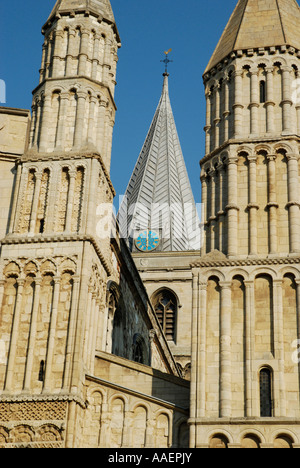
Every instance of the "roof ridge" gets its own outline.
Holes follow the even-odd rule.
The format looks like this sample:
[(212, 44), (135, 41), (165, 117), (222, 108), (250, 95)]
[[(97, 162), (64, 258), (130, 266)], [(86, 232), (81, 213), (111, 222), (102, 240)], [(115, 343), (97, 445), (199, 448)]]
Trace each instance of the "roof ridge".
[(287, 40), (285, 30), (283, 23), (283, 20), (278, 0), (276, 0), (276, 4), (278, 9), (280, 21), (283, 35), (285, 43), (287, 43)]
[[(240, 30), (245, 16), (246, 9), (248, 4), (248, 0), (245, 0), (244, 10), (243, 11), (241, 21), (238, 29), (237, 32), (234, 44), (234, 48), (235, 47), (237, 42)], [(238, 7), (238, 4), (237, 5)]]

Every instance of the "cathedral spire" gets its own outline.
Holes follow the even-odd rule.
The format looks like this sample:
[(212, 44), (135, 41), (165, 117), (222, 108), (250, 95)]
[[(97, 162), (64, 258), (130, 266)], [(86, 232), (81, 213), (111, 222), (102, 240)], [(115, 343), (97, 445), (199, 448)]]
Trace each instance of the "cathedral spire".
[(199, 222), (194, 199), (182, 152), (169, 97), (169, 73), (163, 73), (164, 80), (161, 98), (144, 144), (129, 182), (119, 214), (119, 219), (123, 236), (131, 239), (131, 244), (139, 231), (154, 229), (159, 234), (160, 240), (160, 250), (171, 251), (200, 250)]
[(300, 49), (300, 32), (297, 26), (300, 20), (300, 9), (297, 0), (239, 0), (235, 9), (231, 16), (218, 44), (206, 69), (206, 73), (233, 52), (247, 49), (264, 48), (288, 45)]

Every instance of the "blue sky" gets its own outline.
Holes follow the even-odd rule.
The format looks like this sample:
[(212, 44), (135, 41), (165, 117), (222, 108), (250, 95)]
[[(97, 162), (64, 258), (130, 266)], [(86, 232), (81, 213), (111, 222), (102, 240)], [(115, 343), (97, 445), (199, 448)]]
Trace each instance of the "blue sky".
[[(163, 51), (172, 48), (170, 58), (174, 61), (169, 65), (170, 81), (170, 97), (181, 144), (196, 202), (200, 202), (201, 194), (199, 161), (204, 155), (205, 102), (202, 75), (211, 55), (238, 0), (216, 0), (212, 2), (201, 0), (111, 0), (122, 43), (117, 72), (117, 85), (115, 97), (118, 108), (113, 143), (111, 177), (118, 196), (124, 193), (153, 117), (160, 97), (163, 81), (162, 74), (165, 68), (160, 62), (164, 57)], [(32, 91), (38, 83), (43, 39), (41, 28), (48, 16), (55, 2), (54, 0), (12, 0), (2, 3), (0, 10), (0, 78), (6, 81), (6, 106), (31, 109)]]

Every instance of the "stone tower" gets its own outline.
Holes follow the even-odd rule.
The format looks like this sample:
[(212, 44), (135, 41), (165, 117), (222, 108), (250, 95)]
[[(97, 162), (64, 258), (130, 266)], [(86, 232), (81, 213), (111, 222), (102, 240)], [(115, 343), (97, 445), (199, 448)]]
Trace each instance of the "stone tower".
[[(74, 427), (75, 421), (83, 407), (82, 392), (85, 371), (93, 373), (95, 348), (105, 349), (104, 338), (95, 332), (103, 329), (107, 281), (112, 273), (110, 242), (110, 229), (97, 218), (97, 207), (102, 204), (111, 205), (114, 191), (109, 175), (112, 138), (116, 107), (114, 102), (117, 56), (120, 40), (109, 0), (58, 0), (43, 28), (44, 42), (39, 86), (33, 91), (32, 117), (28, 148), (18, 160), (7, 235), (1, 242), (1, 278), (0, 287), (1, 321), (1, 360), (0, 364), (1, 420), (9, 417), (12, 405), (22, 401), (24, 419), (49, 420), (49, 431), (43, 440), (65, 440), (66, 446), (76, 445), (78, 436)], [(67, 420), (67, 426), (55, 420)]]
[(201, 163), (202, 198), (205, 208), (205, 237), (201, 259), (193, 264), (193, 314), (191, 414), (191, 446), (230, 447), (291, 447), (300, 443), (299, 422), (300, 418), (299, 365), (294, 353), (299, 337), (300, 291), (300, 216), (299, 171), (300, 107), (297, 91), (300, 62), (300, 11), (296, 0), (239, 0), (204, 74), (206, 102), (206, 151)]

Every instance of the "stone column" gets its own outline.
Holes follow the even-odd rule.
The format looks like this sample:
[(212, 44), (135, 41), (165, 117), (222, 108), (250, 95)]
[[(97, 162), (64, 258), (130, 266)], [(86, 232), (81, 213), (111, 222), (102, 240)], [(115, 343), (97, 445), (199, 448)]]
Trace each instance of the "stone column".
[(88, 145), (94, 147), (95, 145), (95, 138), (96, 134), (95, 129), (95, 109), (97, 102), (97, 98), (93, 96), (90, 97), (89, 110), (88, 133), (87, 139), (88, 141)]
[(257, 210), (260, 208), (257, 204), (257, 160), (256, 156), (250, 156), (249, 154), (248, 158), (249, 165), (249, 203), (247, 207), (249, 214), (249, 255), (257, 255)]
[(245, 289), (246, 312), (245, 341), (245, 389), (246, 417), (252, 417), (253, 413), (252, 404), (252, 371), (253, 349), (253, 332), (252, 325), (254, 313), (254, 281), (244, 281)]
[(50, 34), (46, 42), (46, 46), (45, 63), (45, 69), (44, 78), (48, 78), (50, 75), (51, 54), (52, 48), (53, 39), (50, 32)]
[(46, 365), (44, 383), (43, 393), (46, 394), (50, 392), (51, 386), (51, 379), (54, 349), (57, 321), (58, 307), (59, 303), (60, 287), (61, 277), (54, 277), (54, 289), (53, 296), (52, 311), (50, 323), (50, 327), (48, 343), (47, 350)]
[(275, 103), (274, 100), (274, 74), (273, 76), (274, 71), (273, 67), (268, 67), (265, 69), (267, 74), (266, 79), (266, 87), (267, 85), (266, 96), (267, 100), (265, 104), (266, 104), (267, 119), (266, 126), (267, 133), (271, 133), (272, 135), (275, 131), (274, 110)]
[(39, 148), (41, 152), (47, 152), (48, 134), (50, 125), (51, 117), (51, 95), (47, 94), (44, 98), (42, 114), (42, 118), (41, 127), (40, 137)]
[(230, 113), (229, 106), (229, 85), (230, 79), (228, 75), (226, 75), (224, 81), (224, 91), (225, 95), (224, 100), (225, 102), (224, 107), (225, 109), (223, 113), (224, 125), (224, 141), (227, 141), (229, 138), (229, 117)]
[[(300, 133), (300, 98), (299, 93), (297, 88), (295, 91), (294, 87), (293, 87), (295, 94), (295, 98), (294, 95), (292, 96), (293, 100), (293, 104), (295, 105), (297, 116), (297, 134), (299, 137)], [(300, 73), (300, 71), (296, 71), (296, 73), (295, 74), (297, 83), (299, 83)]]
[(111, 68), (110, 62), (111, 52), (111, 43), (110, 39), (106, 38), (105, 41), (104, 51), (103, 68), (102, 82), (106, 85), (109, 86), (109, 82), (108, 75)]
[(201, 248), (202, 255), (204, 255), (207, 253), (206, 238), (206, 233), (205, 224), (207, 220), (206, 219), (207, 198), (207, 178), (205, 171), (202, 171), (201, 178), (200, 176), (201, 182), (202, 191), (201, 212), (201, 222), (203, 225), (202, 231)]
[(39, 72), (40, 74), (39, 83), (43, 83), (42, 82), (45, 78), (45, 65), (47, 49), (47, 45), (45, 41), (42, 47), (42, 53), (41, 68)]
[(232, 397), (231, 380), (231, 282), (220, 282), (221, 291), (220, 332), (220, 417), (231, 417), (231, 401)]
[[(106, 145), (105, 150), (103, 155), (103, 159), (105, 163), (106, 167), (108, 173), (110, 173), (111, 155), (112, 144), (113, 132), (115, 122), (113, 118), (107, 121), (106, 131), (105, 135), (106, 139)], [(110, 116), (107, 116), (107, 120), (109, 117)]]
[(207, 284), (201, 282), (201, 279), (199, 275), (199, 291), (200, 297), (199, 302), (198, 329), (197, 333), (198, 337), (198, 351), (197, 362), (198, 366), (197, 387), (197, 397), (198, 403), (196, 417), (201, 418), (205, 417), (206, 413), (206, 325), (207, 303)]
[(19, 163), (17, 163), (17, 171), (15, 187), (13, 197), (13, 202), (10, 216), (9, 231), (10, 234), (14, 232), (14, 228), (16, 212), (17, 205), (20, 187), (20, 184), (22, 172), (22, 165)]
[[(274, 410), (274, 417), (286, 417), (286, 403), (285, 380), (285, 363), (284, 342), (283, 329), (284, 331), (283, 312), (283, 290), (282, 288), (283, 282), (280, 278), (279, 280), (273, 280), (273, 287), (274, 309), (274, 332), (275, 354), (278, 360), (278, 371), (279, 377), (278, 381), (279, 401), (279, 406), (275, 405)], [(276, 378), (274, 378), (274, 386), (276, 383)]]
[[(297, 279), (296, 282), (297, 288), (296, 292), (297, 296), (297, 326), (298, 332), (297, 337), (299, 341), (300, 339), (300, 280)], [(297, 345), (298, 346), (300, 343), (297, 344)], [(300, 369), (299, 370), (300, 372)]]
[(1, 313), (3, 299), (4, 293), (5, 283), (5, 279), (0, 279), (0, 311)]
[(155, 447), (154, 440), (155, 426), (155, 422), (153, 419), (153, 415), (149, 414), (151, 415), (148, 414), (146, 424), (146, 429), (145, 444), (145, 448), (153, 448)]
[[(90, 326), (89, 339), (88, 363), (88, 365), (89, 370), (91, 369), (94, 358), (93, 340), (93, 336), (95, 325), (96, 304), (97, 299), (97, 295), (95, 289), (92, 293), (91, 314)], [(109, 349), (105, 350), (110, 353), (112, 352), (112, 343), (110, 338)]]
[(93, 80), (97, 80), (98, 71), (99, 59), (99, 53), (100, 39), (100, 35), (96, 34), (94, 38), (93, 58), (92, 61), (92, 70), (91, 77)]
[(74, 49), (75, 45), (76, 31), (71, 29), (69, 29), (68, 44), (68, 48), (66, 58), (66, 63), (65, 76), (70, 76), (73, 74), (72, 71), (73, 65)]
[(234, 72), (235, 82), (235, 102), (233, 106), (234, 112), (234, 138), (237, 139), (241, 137), (243, 133), (243, 109), (244, 107), (242, 103), (243, 91), (243, 70), (238, 70)]
[(276, 177), (276, 155), (268, 155), (267, 160), (268, 158), (268, 202), (267, 207), (269, 211), (269, 254), (276, 254), (278, 250), (277, 224), (277, 212), (278, 206), (277, 200)]
[(5, 385), (5, 391), (9, 393), (13, 390), (13, 381), (15, 362), (19, 332), (19, 327), (21, 314), (22, 298), (25, 281), (24, 279), (18, 279), (18, 285), (16, 301), (15, 309), (14, 313), (13, 324), (11, 334), (10, 347), (7, 368), (6, 380)]
[(69, 392), (70, 379), (72, 359), (72, 355), (74, 347), (76, 328), (76, 320), (78, 304), (78, 297), (79, 291), (80, 277), (73, 276), (73, 284), (72, 299), (70, 315), (69, 322), (68, 336), (66, 348), (66, 357), (64, 373), (63, 386), (63, 391)]
[(97, 137), (96, 141), (97, 151), (99, 151), (102, 157), (104, 156), (105, 146), (105, 123), (106, 109), (108, 105), (107, 101), (100, 100), (102, 101), (99, 101), (97, 125)]
[(238, 213), (239, 209), (237, 205), (237, 167), (238, 157), (229, 157), (227, 161), (228, 167), (228, 204), (226, 208), (228, 220), (228, 255), (233, 257), (237, 255), (238, 239)]
[(72, 219), (74, 200), (75, 187), (76, 177), (76, 170), (70, 170), (69, 173), (70, 181), (69, 186), (68, 197), (67, 210), (66, 214), (65, 231), (67, 232), (71, 232), (72, 228)]
[(222, 162), (220, 162), (217, 168), (219, 177), (218, 176), (219, 185), (218, 183), (219, 195), (219, 211), (216, 213), (218, 221), (218, 233), (219, 237), (218, 242), (218, 248), (220, 252), (224, 252), (225, 246), (224, 247), (223, 242), (224, 218), (225, 214), (224, 207), (224, 177), (225, 175), (224, 170), (224, 166)]
[(300, 232), (299, 209), (300, 205), (299, 200), (299, 185), (298, 166), (298, 162), (299, 156), (295, 154), (287, 154), (288, 164), (288, 193), (289, 201), (287, 205), (289, 212), (289, 221), (290, 243), (290, 249), (291, 253), (296, 253), (300, 252), (299, 242), (300, 240)]
[[(84, 343), (83, 360), (85, 365), (87, 365), (88, 355), (89, 336), (89, 332), (91, 316), (91, 312), (92, 294), (92, 286), (88, 286), (88, 294), (86, 306), (86, 317), (87, 317), (85, 334)], [(105, 332), (105, 336), (106, 338), (106, 334)], [(105, 352), (105, 348), (104, 346), (104, 350)]]
[(75, 149), (79, 149), (82, 145), (83, 132), (85, 116), (85, 110), (87, 95), (87, 93), (83, 91), (78, 91), (77, 94), (77, 101), (78, 99), (77, 105), (76, 120), (75, 124), (74, 147)]
[[(190, 419), (195, 420), (197, 412), (197, 371), (198, 365), (197, 361), (198, 345), (198, 338), (197, 334), (198, 330), (198, 291), (199, 273), (198, 268), (192, 271), (192, 328), (191, 345), (191, 360), (192, 364), (191, 375), (190, 408)], [(196, 446), (196, 424), (190, 426), (190, 447), (192, 448)]]
[(209, 154), (211, 150), (211, 93), (209, 90), (206, 94), (206, 125), (204, 129), (205, 131), (206, 137), (206, 141), (205, 146), (206, 144), (205, 154)]
[(87, 74), (86, 73), (86, 66), (88, 55), (89, 37), (90, 33), (89, 30), (87, 30), (83, 29), (81, 32), (82, 36), (81, 37), (81, 44), (79, 56), (79, 60), (78, 73), (79, 76)]
[(41, 126), (41, 122), (42, 108), (43, 104), (40, 98), (36, 103), (36, 116), (34, 126), (34, 131), (32, 145), (33, 148), (36, 149), (38, 148), (39, 138)]
[(210, 251), (213, 251), (215, 248), (215, 234), (216, 222), (215, 207), (216, 185), (217, 174), (215, 168), (211, 168), (209, 172), (209, 174), (211, 182), (211, 195), (210, 204), (211, 202), (210, 216), (208, 220), (210, 233)]
[(52, 73), (52, 77), (57, 77), (61, 74), (59, 72), (61, 57), (60, 59), (61, 45), (63, 40), (64, 32), (61, 30), (56, 30), (55, 33), (55, 41), (53, 58)]
[(95, 303), (95, 310), (94, 319), (92, 324), (92, 328), (93, 328), (91, 337), (92, 345), (91, 361), (90, 366), (90, 371), (93, 375), (94, 373), (94, 369), (95, 357), (97, 346), (97, 340), (99, 328), (100, 314), (100, 299), (98, 295), (100, 293), (97, 293)]
[(286, 66), (281, 68), (282, 72), (282, 97), (283, 95), (282, 104), (282, 118), (283, 124), (282, 126), (283, 134), (290, 134), (292, 130), (291, 127), (291, 108), (292, 104), (291, 95), (292, 94), (291, 87), (291, 68)]
[(38, 206), (40, 194), (41, 185), (42, 173), (40, 172), (36, 172), (35, 175), (35, 186), (33, 200), (32, 206), (30, 223), (29, 234), (34, 235), (36, 223)]
[(214, 130), (214, 147), (215, 149), (219, 147), (220, 143), (220, 121), (221, 123), (220, 114), (220, 96), (221, 88), (219, 83), (217, 83), (214, 89), (215, 93), (215, 109)]
[(37, 327), (38, 313), (40, 302), (40, 291), (42, 282), (42, 278), (35, 278), (35, 286), (33, 304), (31, 322), (29, 338), (28, 350), (26, 364), (24, 383), (23, 389), (25, 393), (30, 391), (31, 386), (32, 368), (33, 368), (34, 352), (36, 339)]
[(65, 134), (66, 122), (69, 100), (69, 93), (67, 92), (63, 92), (60, 96), (60, 108), (58, 122), (57, 134), (56, 141), (56, 148), (54, 148), (58, 151), (64, 151), (65, 145)]
[(59, 166), (55, 166), (51, 172), (48, 195), (47, 206), (47, 214), (45, 222), (44, 232), (49, 232), (54, 233), (55, 231), (56, 205), (55, 203), (57, 198), (57, 180), (60, 180), (61, 174), (61, 169)]
[(30, 127), (30, 128), (29, 147), (32, 148), (34, 143), (34, 137), (37, 124), (37, 111), (38, 105), (37, 100), (35, 100), (32, 105), (32, 117)]
[(258, 74), (258, 70), (258, 68), (251, 69), (250, 73), (251, 79), (250, 77), (251, 83), (251, 92), (250, 115), (250, 130), (251, 136), (257, 136), (259, 133), (259, 121), (258, 117), (259, 99), (259, 95)]

